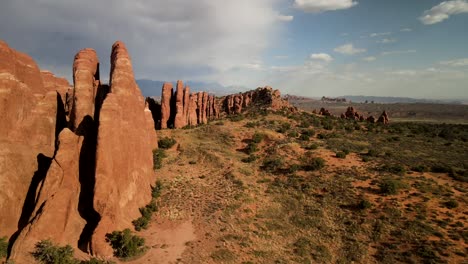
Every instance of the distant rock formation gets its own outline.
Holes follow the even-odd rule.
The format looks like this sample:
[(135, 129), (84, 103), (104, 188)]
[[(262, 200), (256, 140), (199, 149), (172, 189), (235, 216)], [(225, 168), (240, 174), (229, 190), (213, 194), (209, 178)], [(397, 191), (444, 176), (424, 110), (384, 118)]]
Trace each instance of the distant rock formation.
[(341, 103), (345, 103), (347, 102), (346, 98), (331, 98), (323, 96), (321, 99), (322, 102), (326, 102)]
[[(183, 88), (182, 81), (177, 81), (177, 89), (175, 93), (175, 100), (171, 100), (172, 94), (172, 84), (166, 82), (162, 88), (162, 92), (160, 112), (153, 113), (153, 117), (162, 117), (154, 120), (155, 124), (161, 124), (159, 128), (163, 129), (168, 128), (182, 128), (186, 126), (196, 126), (202, 124), (207, 124), (209, 121), (218, 119), (224, 116), (240, 114), (250, 110), (267, 109), (275, 111), (285, 109), (289, 111), (297, 111), (297, 108), (291, 106), (287, 100), (281, 98), (281, 94), (278, 90), (274, 90), (270, 87), (258, 88), (254, 90), (243, 93), (229, 95), (222, 97), (216, 97), (205, 92), (199, 92), (190, 94), (190, 87)], [(174, 119), (170, 118), (170, 113), (175, 113)], [(157, 107), (152, 109), (158, 109)]]
[(388, 124), (389, 122), (389, 120), (388, 115), (386, 111), (383, 111), (383, 112), (377, 121), (377, 123)]
[[(99, 74), (99, 63), (96, 52), (90, 48), (78, 52), (73, 63), (73, 73), (74, 85), (73, 90), (65, 79), (55, 77), (52, 73), (39, 70), (32, 58), (12, 49), (4, 42), (0, 41), (0, 92), (2, 124), (0, 131), (0, 181), (7, 188), (0, 189), (0, 236), (10, 236), (11, 250), (9, 258), (17, 263), (34, 263), (30, 254), (38, 240), (50, 239), (57, 243), (71, 245), (75, 250), (101, 257), (112, 257), (112, 250), (105, 240), (106, 233), (132, 226), (131, 222), (140, 216), (139, 209), (151, 200), (150, 187), (155, 180), (153, 169), (152, 150), (158, 146), (150, 108), (158, 108), (152, 100), (145, 100), (135, 82), (130, 58), (124, 44), (118, 41), (112, 46), (110, 85), (101, 84)], [(172, 87), (169, 88), (168, 103), (172, 101)], [(170, 119), (170, 109), (164, 118)]]
[(326, 116), (332, 116), (334, 115), (330, 113), (329, 110), (325, 109), (326, 108), (321, 108), (319, 112), (318, 113), (319, 115)]

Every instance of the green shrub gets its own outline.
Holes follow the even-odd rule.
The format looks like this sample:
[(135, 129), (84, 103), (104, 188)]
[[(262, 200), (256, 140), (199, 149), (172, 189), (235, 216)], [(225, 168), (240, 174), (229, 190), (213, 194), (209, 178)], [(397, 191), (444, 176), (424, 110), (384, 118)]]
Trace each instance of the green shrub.
[(164, 149), (154, 149), (153, 152), (153, 168), (154, 170), (163, 168), (162, 167), (162, 161), (166, 156)]
[(256, 132), (255, 132), (252, 138), (252, 142), (257, 143), (258, 143), (262, 142), (265, 137), (265, 134), (260, 133)]
[(377, 150), (373, 149), (369, 149), (367, 155), (367, 156), (372, 157), (377, 157), (379, 156), (379, 152)]
[(314, 157), (309, 154), (305, 153), (307, 154), (305, 156), (301, 158), (302, 162), (301, 168), (306, 171), (314, 171), (322, 169), (325, 165), (325, 160), (319, 157)]
[(278, 133), (284, 133), (288, 131), (291, 127), (291, 124), (287, 122), (283, 122), (277, 130)]
[(252, 154), (258, 151), (258, 148), (256, 143), (252, 142), (250, 142), (245, 149), (245, 152), (250, 155), (251, 154)]
[(317, 144), (313, 143), (311, 144), (310, 144), (304, 147), (304, 149), (309, 150), (314, 150), (318, 148), (319, 146)]
[(5, 257), (7, 256), (8, 244), (8, 238), (6, 237), (1, 237), (0, 240), (0, 259)]
[(250, 128), (254, 128), (259, 125), (257, 122), (247, 122), (245, 126), (245, 127)]
[(431, 167), (430, 171), (434, 173), (449, 173), (453, 172), (452, 168), (446, 165), (435, 165)]
[(62, 247), (54, 245), (50, 240), (43, 240), (35, 243), (35, 250), (31, 254), (35, 259), (41, 263), (48, 264), (79, 264), (80, 262), (73, 257), (74, 252), (73, 248), (69, 245)]
[(157, 197), (158, 199), (161, 194), (161, 192), (163, 188), (162, 182), (159, 180), (157, 180), (155, 184), (156, 185), (151, 187), (152, 191), (152, 197), (156, 199)]
[(411, 170), (417, 172), (427, 172), (428, 170), (428, 168), (426, 166), (422, 165), (419, 165), (411, 167)]
[(114, 256), (119, 257), (117, 258), (127, 259), (138, 256), (142, 254), (146, 251), (145, 242), (144, 238), (139, 237), (135, 235), (133, 235), (130, 229), (126, 229), (122, 231), (115, 231), (111, 233), (106, 234), (106, 241), (110, 244), (114, 251)]
[(293, 130), (294, 131), (290, 131), (287, 136), (292, 138), (296, 138), (300, 135), (299, 134), (297, 131)]
[(263, 169), (267, 171), (272, 172), (276, 171), (282, 167), (284, 162), (282, 158), (274, 157), (270, 157), (272, 158), (266, 158), (263, 162), (262, 170)]
[(91, 257), (91, 259), (79, 262), (81, 264), (114, 264), (116, 263), (112, 261), (102, 260), (98, 259), (93, 257), (92, 259)]
[(158, 141), (158, 147), (164, 149), (169, 149), (175, 145), (176, 144), (176, 140), (174, 138), (164, 137), (159, 140)]
[(309, 136), (305, 134), (301, 134), (299, 138), (299, 140), (305, 141), (309, 141), (310, 140), (310, 136)]
[(444, 203), (445, 207), (447, 207), (449, 209), (453, 209), (458, 207), (459, 205), (459, 203), (455, 200), (450, 200)]
[(369, 201), (364, 199), (362, 200), (358, 203), (357, 207), (362, 210), (368, 209), (372, 207), (372, 203)]
[(305, 129), (303, 130), (302, 130), (301, 134), (306, 135), (310, 137), (313, 137), (315, 135), (315, 131), (312, 129)]
[(394, 179), (385, 179), (379, 183), (380, 193), (386, 195), (394, 195), (398, 193), (400, 189), (404, 188), (406, 186), (401, 181)]
[(232, 122), (238, 122), (244, 120), (244, 116), (240, 114), (236, 115), (233, 115), (229, 116), (229, 120)]
[(345, 159), (346, 157), (346, 153), (342, 151), (338, 152), (336, 154), (337, 159), (338, 158)]
[(399, 164), (395, 165), (389, 165), (387, 164), (381, 167), (381, 171), (384, 171), (389, 172), (395, 174), (402, 175), (406, 172), (406, 168), (403, 166)]
[(256, 155), (250, 154), (247, 158), (243, 158), (241, 161), (245, 163), (249, 163), (253, 162), (259, 158)]

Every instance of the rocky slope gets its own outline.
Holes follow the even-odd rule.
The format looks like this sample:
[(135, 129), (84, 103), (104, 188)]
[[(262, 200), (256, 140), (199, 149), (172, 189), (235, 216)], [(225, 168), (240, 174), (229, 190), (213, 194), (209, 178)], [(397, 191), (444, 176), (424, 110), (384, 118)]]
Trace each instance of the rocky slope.
[(36, 242), (47, 238), (61, 244), (69, 244), (78, 252), (109, 258), (113, 252), (104, 237), (106, 233), (131, 226), (131, 221), (139, 216), (138, 208), (150, 202), (150, 186), (155, 180), (152, 159), (152, 150), (158, 146), (150, 111), (134, 79), (131, 61), (124, 44), (118, 41), (112, 46), (110, 85), (100, 84), (99, 62), (96, 52), (91, 49), (84, 49), (76, 54), (73, 65), (73, 89), (64, 79), (58, 78), (49, 72), (41, 72), (31, 57), (10, 48), (5, 42), (0, 42), (0, 113), (3, 121), (0, 127), (0, 184), (9, 187), (0, 189), (0, 236), (10, 236), (10, 258), (18, 263), (32, 263), (30, 253)]

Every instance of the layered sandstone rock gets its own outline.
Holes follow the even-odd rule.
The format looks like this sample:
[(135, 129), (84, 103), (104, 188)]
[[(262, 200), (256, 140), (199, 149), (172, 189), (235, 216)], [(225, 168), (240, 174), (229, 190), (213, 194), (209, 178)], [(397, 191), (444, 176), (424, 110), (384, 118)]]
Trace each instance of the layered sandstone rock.
[(140, 216), (138, 208), (144, 206), (151, 200), (150, 187), (155, 181), (153, 169), (152, 150), (157, 147), (156, 135), (153, 129), (151, 113), (145, 105), (145, 101), (134, 79), (131, 61), (126, 48), (122, 42), (117, 42), (112, 46), (110, 85), (110, 92), (105, 99), (100, 112), (96, 156), (96, 168), (94, 197), (93, 202), (94, 208), (101, 218), (92, 236), (91, 251), (95, 256), (108, 257), (112, 256), (112, 250), (105, 240), (105, 235), (113, 231), (131, 227), (131, 222)]
[(198, 95), (196, 94), (191, 94), (189, 97), (188, 114), (187, 118), (188, 116), (187, 124), (190, 126), (197, 126), (198, 124), (198, 107), (197, 109), (198, 101)]
[(60, 133), (59, 140), (60, 147), (48, 170), (42, 186), (37, 193), (36, 205), (30, 217), (31, 221), (22, 229), (14, 243), (12, 249), (10, 259), (14, 259), (18, 263), (32, 263), (34, 262), (29, 252), (32, 252), (36, 243), (46, 238), (51, 238), (56, 243), (63, 245), (70, 245), (77, 250), (77, 244), (86, 222), (80, 215), (78, 211), (80, 190), (79, 173), (79, 155), (83, 141), (83, 137), (76, 136), (70, 129), (65, 129)]
[(168, 128), (168, 123), (171, 116), (171, 104), (173, 93), (173, 87), (172, 83), (164, 83), (162, 88), (161, 99), (161, 129), (165, 129)]
[[(7, 188), (0, 188), (0, 236), (11, 237), (18, 227), (24, 226), (28, 219), (31, 212), (30, 206), (24, 207), (27, 202), (26, 197), (33, 179), (39, 184), (44, 179), (43, 167), (48, 167), (55, 150), (56, 131), (61, 128), (56, 121), (58, 116), (62, 116), (57, 112), (58, 104), (57, 92), (48, 90), (44, 85), (40, 70), (32, 58), (11, 48), (4, 42), (0, 40), (0, 114), (2, 121), (0, 128), (0, 186), (7, 186)], [(31, 197), (35, 189), (30, 191)]]
[(93, 117), (94, 115), (94, 111), (96, 94), (100, 84), (99, 77), (99, 61), (95, 50), (91, 49), (83, 49), (76, 54), (73, 65), (73, 82), (74, 80), (73, 99), (70, 119), (73, 130), (74, 129), (78, 128), (86, 116)]
[(186, 126), (186, 120), (184, 108), (184, 93), (183, 82), (179, 80), (180, 81), (177, 81), (175, 97), (175, 111), (174, 128), (181, 128), (185, 126)]
[(189, 111), (191, 102), (190, 97), (190, 87), (188, 86), (187, 85), (184, 89), (183, 102), (184, 120), (185, 126), (189, 124)]

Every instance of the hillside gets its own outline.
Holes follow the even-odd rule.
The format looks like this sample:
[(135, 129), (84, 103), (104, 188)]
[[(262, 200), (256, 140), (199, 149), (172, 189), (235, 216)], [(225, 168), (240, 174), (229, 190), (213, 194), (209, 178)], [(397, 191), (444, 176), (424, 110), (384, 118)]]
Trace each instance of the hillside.
[(466, 263), (468, 251), (467, 204), (468, 182), (465, 157), (468, 150), (468, 126), (438, 125), (394, 124), (384, 127), (301, 113), (289, 115), (274, 114), (250, 116), (244, 119), (225, 119), (192, 129), (160, 131), (160, 138), (172, 137), (177, 143), (165, 152), (162, 168), (156, 171), (163, 183), (163, 191), (158, 203), (159, 210), (151, 221), (149, 229), (140, 233), (146, 240), (150, 249), (142, 258), (131, 263), (408, 263)]

